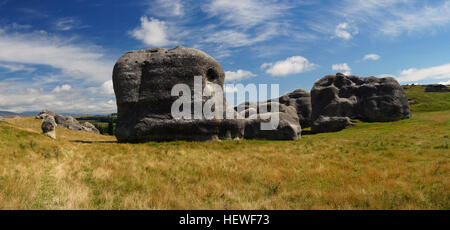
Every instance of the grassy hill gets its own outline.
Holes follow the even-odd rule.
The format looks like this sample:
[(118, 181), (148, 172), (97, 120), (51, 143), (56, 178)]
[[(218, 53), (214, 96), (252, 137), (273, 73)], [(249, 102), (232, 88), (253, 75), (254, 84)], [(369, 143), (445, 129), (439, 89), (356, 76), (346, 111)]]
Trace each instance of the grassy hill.
[(118, 144), (113, 136), (106, 136), (57, 128), (57, 141), (40, 134), (40, 121), (33, 118), (8, 119), (0, 124), (0, 209), (446, 209), (450, 209), (450, 149), (450, 113), (447, 96), (440, 94), (426, 94), (415, 88), (412, 92), (408, 88), (408, 96), (418, 96), (412, 119), (386, 123), (358, 123), (353, 127), (339, 132), (303, 136), (299, 141), (257, 141), (253, 140), (206, 142), (179, 142), (132, 144)]
[(407, 85), (406, 93), (409, 99), (415, 101), (411, 106), (411, 111), (416, 112), (422, 112), (437, 111), (450, 110), (450, 93), (429, 92), (425, 92), (425, 86), (421, 85)]

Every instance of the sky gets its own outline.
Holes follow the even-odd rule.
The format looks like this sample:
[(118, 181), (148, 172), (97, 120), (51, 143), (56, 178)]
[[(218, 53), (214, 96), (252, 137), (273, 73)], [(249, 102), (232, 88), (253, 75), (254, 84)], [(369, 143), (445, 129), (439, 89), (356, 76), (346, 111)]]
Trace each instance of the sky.
[[(326, 75), (338, 72), (361, 76), (394, 77), (402, 84), (450, 83), (450, 0), (238, 0), (128, 0), (0, 0), (0, 110), (17, 112), (39, 111), (45, 108), (58, 112), (85, 114), (106, 114), (116, 112), (116, 104), (112, 83), (112, 70), (115, 63), (124, 53), (133, 50), (159, 47), (173, 48), (179, 45), (200, 49), (212, 56), (221, 64), (226, 74), (226, 84), (279, 84), (280, 95), (301, 88), (310, 90), (316, 81)], [(235, 88), (231, 85), (224, 88), (229, 93), (235, 92)]]

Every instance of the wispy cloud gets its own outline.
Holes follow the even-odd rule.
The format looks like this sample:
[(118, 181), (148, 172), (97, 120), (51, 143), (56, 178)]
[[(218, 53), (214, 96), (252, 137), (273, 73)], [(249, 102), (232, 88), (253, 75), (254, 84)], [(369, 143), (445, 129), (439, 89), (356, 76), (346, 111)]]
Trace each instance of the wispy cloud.
[(241, 0), (237, 1), (221, 0), (213, 0), (209, 3), (204, 5), (203, 9), (212, 17), (218, 17), (224, 25), (225, 24), (231, 27), (236, 27), (248, 28), (263, 24), (268, 21), (283, 15), (287, 12), (285, 11), (293, 7), (280, 1), (266, 0)]
[(437, 27), (445, 25), (450, 24), (450, 1), (447, 1), (441, 5), (433, 6), (427, 6), (413, 10), (404, 11), (400, 9), (393, 10), (394, 19), (390, 20), (387, 20), (381, 29), (382, 32), (389, 35), (398, 35), (405, 32), (408, 33), (425, 30), (426, 31), (434, 30)]
[(184, 15), (185, 14), (184, 10), (185, 6), (182, 0), (158, 0), (154, 1), (148, 1), (145, 3), (148, 7), (148, 13), (154, 15), (156, 15), (160, 17), (180, 17)]
[(4, 63), (0, 63), (0, 69), (2, 68), (8, 70), (10, 72), (18, 72), (23, 71), (28, 72), (32, 72), (36, 70), (36, 68), (28, 67), (22, 64)]
[(63, 17), (65, 18), (60, 18), (55, 21), (55, 28), (60, 31), (67, 31), (75, 29), (81, 29), (86, 28), (89, 26), (83, 25), (82, 25), (80, 21), (77, 19), (73, 17)]

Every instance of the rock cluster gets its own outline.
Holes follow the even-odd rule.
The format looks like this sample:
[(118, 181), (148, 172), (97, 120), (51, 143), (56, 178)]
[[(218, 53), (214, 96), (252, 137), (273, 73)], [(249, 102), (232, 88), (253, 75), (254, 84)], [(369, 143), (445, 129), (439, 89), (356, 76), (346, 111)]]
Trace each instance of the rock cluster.
[(64, 128), (72, 130), (94, 132), (92, 133), (100, 134), (99, 130), (92, 124), (88, 122), (86, 122), (82, 125), (74, 118), (70, 116), (64, 116), (60, 115), (48, 110), (44, 109), (34, 118), (38, 119), (42, 119), (45, 121), (46, 118), (50, 117), (54, 120), (56, 124)]
[(445, 85), (439, 84), (433, 84), (431, 85), (427, 85), (425, 89), (425, 92), (440, 92), (444, 93), (446, 92), (450, 92), (450, 87)]
[[(403, 89), (394, 78), (389, 77), (385, 78), (379, 78), (373, 77), (363, 78), (355, 76), (347, 76), (338, 72), (336, 75), (328, 75), (316, 82), (311, 92), (312, 114), (311, 118), (313, 119), (312, 132), (318, 132), (339, 131), (338, 127), (345, 128), (348, 120), (336, 119), (339, 117), (343, 118), (356, 119), (372, 122), (377, 122), (394, 121), (411, 117), (408, 100)], [(328, 125), (331, 121), (334, 124), (338, 123), (341, 125)]]
[[(394, 78), (386, 78), (347, 76), (343, 74), (329, 75), (316, 82), (311, 92), (299, 89), (273, 100), (258, 103), (254, 108), (247, 102), (233, 109), (233, 119), (207, 119), (202, 115), (194, 119), (172, 117), (171, 110), (173, 105), (182, 95), (173, 96), (172, 88), (178, 84), (184, 84), (190, 93), (187, 97), (194, 98), (194, 76), (201, 76), (202, 90), (218, 85), (223, 89), (225, 74), (218, 62), (203, 52), (192, 48), (177, 47), (171, 50), (159, 48), (133, 51), (125, 54), (115, 64), (113, 74), (113, 83), (118, 111), (116, 130), (116, 137), (121, 142), (136, 142), (182, 140), (207, 140), (240, 138), (255, 139), (294, 140), (300, 138), (301, 128), (311, 126), (312, 132), (322, 132), (339, 131), (351, 125), (351, 119), (359, 119), (365, 121), (393, 121), (411, 117), (408, 101), (402, 88)], [(267, 122), (273, 114), (279, 116), (279, 126), (272, 130), (261, 130), (261, 124)], [(200, 100), (202, 108), (211, 97), (202, 95)], [(279, 111), (275, 112), (269, 108), (275, 105), (279, 106)], [(226, 108), (226, 102), (221, 89), (220, 95)], [(195, 102), (189, 102), (188, 107), (195, 108)], [(269, 107), (267, 111), (261, 110), (261, 106)], [(213, 90), (212, 95), (220, 92)]]

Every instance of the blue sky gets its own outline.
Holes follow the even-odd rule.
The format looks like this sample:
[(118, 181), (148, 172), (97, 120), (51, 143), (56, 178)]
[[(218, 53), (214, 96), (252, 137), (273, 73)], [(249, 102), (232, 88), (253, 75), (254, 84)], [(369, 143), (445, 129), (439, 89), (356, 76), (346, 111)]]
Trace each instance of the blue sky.
[[(188, 0), (129, 0), (75, 0), (71, 1), (47, 0), (0, 0), (0, 109), (18, 112), (29, 111), (38, 111), (45, 108), (60, 112), (99, 114), (115, 112), (116, 108), (111, 78), (114, 63), (124, 53), (131, 50), (158, 47), (172, 48), (179, 45), (201, 49), (218, 60), (226, 72), (226, 83), (280, 84), (280, 94), (300, 88), (310, 90), (315, 81), (327, 74), (341, 72), (362, 76), (393, 76), (403, 84), (412, 83), (450, 83), (450, 0), (348, 0), (336, 1), (314, 0), (241, 0), (237, 1), (223, 0), (194, 1)], [(226, 87), (231, 92), (234, 88)]]

